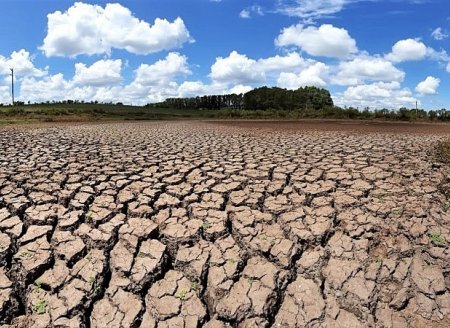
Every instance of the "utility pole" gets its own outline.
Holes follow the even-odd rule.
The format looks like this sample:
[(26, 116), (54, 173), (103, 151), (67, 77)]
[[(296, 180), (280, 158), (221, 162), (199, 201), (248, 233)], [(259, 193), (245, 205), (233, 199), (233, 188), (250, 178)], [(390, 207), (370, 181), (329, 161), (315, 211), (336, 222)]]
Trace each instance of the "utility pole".
[(12, 101), (12, 105), (13, 107), (15, 102), (14, 97), (14, 69), (12, 68), (10, 68), (11, 72), (11, 85)]

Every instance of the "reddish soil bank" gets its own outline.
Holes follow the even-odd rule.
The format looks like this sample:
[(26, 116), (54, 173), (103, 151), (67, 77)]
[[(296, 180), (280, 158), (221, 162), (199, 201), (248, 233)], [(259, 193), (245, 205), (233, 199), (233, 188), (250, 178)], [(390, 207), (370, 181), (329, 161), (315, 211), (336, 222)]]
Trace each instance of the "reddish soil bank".
[(320, 131), (336, 131), (349, 132), (372, 133), (396, 133), (400, 134), (405, 133), (430, 134), (450, 134), (450, 124), (444, 123), (419, 123), (401, 122), (379, 121), (336, 120), (301, 120), (297, 121), (255, 120), (230, 120), (228, 121), (222, 120), (220, 121), (208, 121), (211, 123), (227, 126), (246, 128), (252, 128), (295, 131), (309, 131), (313, 130)]

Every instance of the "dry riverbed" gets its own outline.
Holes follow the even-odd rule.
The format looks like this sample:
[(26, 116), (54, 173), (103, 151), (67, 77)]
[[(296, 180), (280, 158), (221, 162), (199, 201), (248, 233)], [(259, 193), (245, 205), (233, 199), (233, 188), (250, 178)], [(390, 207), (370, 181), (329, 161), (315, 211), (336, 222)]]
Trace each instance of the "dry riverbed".
[(377, 124), (322, 122), (297, 123), (289, 122), (146, 122), (101, 124), (16, 126), (0, 128), (0, 326), (35, 327), (351, 327), (450, 327), (450, 211), (440, 185), (444, 178), (444, 166), (434, 165), (428, 151), (433, 143), (450, 135), (448, 125)]

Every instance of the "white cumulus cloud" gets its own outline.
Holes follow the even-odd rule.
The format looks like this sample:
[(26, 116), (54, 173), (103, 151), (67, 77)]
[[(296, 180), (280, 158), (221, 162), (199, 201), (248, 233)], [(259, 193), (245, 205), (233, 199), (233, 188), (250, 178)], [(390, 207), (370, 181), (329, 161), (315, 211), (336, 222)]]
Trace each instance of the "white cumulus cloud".
[(349, 61), (345, 61), (340, 63), (337, 68), (338, 71), (336, 75), (332, 80), (333, 84), (344, 85), (352, 85), (363, 84), (368, 81), (372, 82), (381, 81), (387, 82), (396, 81), (404, 81), (405, 73), (397, 68), (389, 61), (383, 58), (367, 56), (361, 56)]
[(406, 88), (401, 88), (400, 82), (377, 82), (370, 84), (363, 84), (349, 87), (342, 93), (338, 93), (333, 96), (335, 103), (340, 106), (349, 106), (363, 108), (367, 107), (379, 109), (385, 108), (392, 109), (397, 109), (403, 107), (412, 108), (417, 100), (412, 94), (410, 90)]
[(428, 76), (425, 80), (422, 81), (417, 85), (415, 90), (421, 95), (433, 95), (437, 93), (437, 88), (439, 87), (440, 83), (440, 79), (432, 76)]
[(272, 57), (258, 59), (255, 65), (257, 69), (266, 72), (294, 71), (294, 72), (299, 71), (310, 65), (311, 62), (314, 62), (311, 60), (306, 60), (300, 56), (297, 52), (290, 52), (284, 56), (276, 55)]
[(233, 50), (228, 57), (218, 57), (215, 62), (211, 67), (210, 77), (215, 81), (222, 83), (244, 84), (248, 83), (263, 82), (265, 79), (265, 74), (262, 70), (255, 69), (256, 60), (249, 58), (245, 55), (239, 53)]
[(34, 66), (32, 58), (29, 52), (24, 49), (17, 51), (13, 51), (9, 57), (5, 57), (0, 55), (0, 74), (10, 74), (10, 68), (14, 68), (14, 72), (17, 77), (30, 76), (37, 76), (35, 77), (43, 76), (47, 74), (47, 70), (38, 69)]
[(392, 52), (386, 56), (386, 59), (395, 62), (414, 61), (421, 60), (425, 58), (427, 54), (427, 48), (423, 42), (411, 38), (409, 39), (401, 40), (395, 43), (392, 48)]
[[(62, 100), (68, 98), (72, 98), (72, 94), (69, 95), (69, 89), (70, 83), (64, 79), (63, 74), (59, 73), (58, 74), (47, 76), (41, 79), (39, 79), (32, 77), (28, 77), (24, 78), (20, 85), (20, 100), (23, 101), (41, 102), (54, 100), (57, 101)], [(82, 97), (86, 97), (85, 93)]]
[(192, 41), (189, 32), (181, 18), (176, 18), (172, 23), (165, 19), (156, 18), (152, 25), (135, 17), (129, 9), (117, 3), (107, 4), (104, 8), (98, 5), (93, 5), (80, 2), (76, 2), (65, 12), (58, 11), (48, 14), (48, 25), (47, 34), (41, 47), (46, 56), (61, 56), (74, 57), (81, 54), (91, 55), (98, 54), (109, 54), (113, 48), (122, 49), (135, 54), (148, 54), (180, 47), (186, 42)]
[(323, 63), (317, 62), (303, 70), (298, 74), (288, 72), (284, 72), (280, 73), (277, 83), (279, 87), (290, 89), (297, 89), (303, 86), (315, 86), (322, 87), (326, 85), (326, 80), (329, 69), (329, 67)]
[(349, 35), (348, 31), (343, 28), (338, 28), (330, 24), (324, 24), (319, 27), (313, 26), (306, 27), (302, 24), (298, 24), (283, 29), (275, 41), (276, 45), (281, 47), (292, 46), (296, 46), (313, 56), (319, 56), (340, 58), (344, 58), (358, 51), (355, 40)]
[(10, 90), (9, 86), (5, 85), (1, 85), (3, 84), (0, 82), (0, 104), (10, 104), (12, 100), (11, 97)]
[(123, 62), (119, 59), (115, 60), (100, 60), (94, 63), (90, 66), (80, 63), (75, 64), (75, 74), (73, 79), (73, 83), (80, 85), (91, 85), (98, 86), (109, 85), (120, 82), (122, 79), (121, 75), (122, 63)]
[[(302, 58), (297, 52), (291, 52), (283, 56), (278, 55), (270, 57), (257, 59), (253, 59), (244, 54), (240, 54), (233, 50), (228, 57), (218, 57), (215, 62), (211, 67), (211, 71), (210, 76), (213, 81), (217, 83), (228, 84), (241, 84), (245, 85), (252, 84), (260, 84), (277, 77), (283, 72), (296, 75), (298, 80), (298, 74), (304, 74), (300, 77), (303, 82), (308, 81), (307, 76), (313, 76), (312, 71), (304, 71), (319, 62), (309, 59)], [(324, 85), (318, 79), (315, 79), (312, 84), (317, 84)], [(283, 85), (285, 80), (290, 76), (286, 75), (286, 79), (281, 80)], [(323, 66), (315, 66), (316, 68)]]
[(159, 60), (155, 63), (150, 65), (148, 64), (141, 64), (136, 71), (136, 77), (135, 82), (144, 85), (165, 84), (179, 76), (187, 75), (191, 74), (187, 61), (187, 57), (178, 53), (170, 53), (163, 59)]

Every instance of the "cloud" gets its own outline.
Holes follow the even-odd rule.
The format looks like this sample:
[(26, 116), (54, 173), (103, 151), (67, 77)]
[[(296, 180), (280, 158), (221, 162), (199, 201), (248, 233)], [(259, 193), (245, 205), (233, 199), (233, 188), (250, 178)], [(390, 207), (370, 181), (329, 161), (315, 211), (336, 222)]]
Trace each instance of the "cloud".
[(20, 85), (20, 100), (25, 101), (38, 102), (69, 99), (90, 101), (95, 100), (107, 102), (118, 102), (138, 104), (145, 104), (151, 102), (161, 101), (168, 97), (179, 96), (179, 84), (175, 81), (178, 77), (191, 74), (186, 57), (177, 53), (170, 53), (163, 59), (159, 60), (152, 64), (142, 64), (136, 69), (134, 79), (127, 85), (118, 84), (122, 81), (121, 72), (122, 60), (99, 60), (90, 66), (80, 63), (75, 64), (75, 73), (73, 79), (65, 79), (61, 73), (41, 78), (30, 77), (24, 78)]
[(324, 16), (329, 16), (341, 11), (344, 7), (344, 5), (351, 1), (345, 0), (278, 0), (276, 11), (279, 13), (284, 14), (289, 16), (293, 16), (307, 19), (312, 18), (318, 18)]
[(10, 90), (9, 86), (5, 85), (1, 85), (1, 81), (0, 84), (0, 104), (7, 104), (11, 103), (12, 99), (11, 98)]
[(200, 81), (184, 81), (178, 88), (178, 96), (181, 97), (192, 97), (201, 96), (209, 94), (210, 90), (208, 85), (206, 85)]
[(450, 36), (446, 33), (448, 32), (444, 30), (440, 27), (437, 27), (431, 34), (431, 36), (436, 40), (443, 40), (449, 37)]
[(153, 63), (139, 65), (135, 72), (133, 80), (124, 86), (121, 74), (123, 62), (119, 60), (103, 59), (88, 65), (81, 63), (75, 64), (75, 73), (73, 79), (67, 79), (61, 74), (52, 75), (41, 78), (29, 77), (23, 80), (21, 87), (20, 100), (25, 101), (37, 102), (68, 99), (90, 101), (95, 100), (107, 102), (119, 102), (142, 105), (147, 103), (161, 101), (169, 97), (186, 97), (210, 94), (244, 93), (266, 82), (269, 78), (269, 84), (275, 84), (278, 78), (280, 83), (293, 88), (297, 85), (324, 85), (327, 76), (328, 68), (325, 64), (309, 59), (305, 59), (295, 52), (265, 58), (255, 59), (250, 58), (246, 55), (232, 51), (226, 58), (218, 57), (211, 67), (211, 83), (200, 81), (183, 81), (183, 77), (191, 74), (187, 57), (175, 52), (171, 52), (165, 57)]
[(191, 74), (188, 66), (187, 57), (178, 53), (171, 52), (163, 59), (159, 60), (155, 63), (150, 65), (146, 64), (141, 64), (136, 71), (136, 75), (135, 82), (144, 85), (167, 84), (165, 83), (169, 82), (179, 76), (183, 76)]
[(306, 27), (302, 24), (298, 24), (283, 29), (280, 34), (275, 40), (275, 44), (280, 47), (292, 46), (296, 46), (313, 56), (319, 56), (339, 58), (345, 58), (358, 51), (355, 40), (351, 38), (347, 30), (335, 27), (330, 24), (324, 24), (319, 27), (311, 26)]
[(244, 94), (252, 90), (253, 89), (251, 86), (239, 84), (234, 86), (225, 92), (225, 93), (230, 94)]
[(421, 95), (432, 95), (437, 94), (437, 88), (439, 87), (440, 83), (440, 79), (432, 76), (428, 76), (425, 80), (420, 82), (416, 87), (415, 90)]
[(248, 9), (244, 9), (240, 12), (239, 16), (242, 18), (247, 19), (251, 18), (250, 11)]
[(271, 79), (276, 78), (281, 72), (288, 72), (294, 74), (298, 74), (318, 62), (311, 59), (305, 59), (295, 52), (288, 53), (284, 56), (278, 55), (271, 57), (256, 59), (249, 58), (247, 55), (241, 54), (233, 50), (228, 57), (218, 57), (215, 62), (211, 67), (211, 71), (210, 76), (213, 82), (225, 84), (241, 84), (245, 85), (252, 84), (260, 84), (266, 82), (268, 78)]
[(73, 79), (73, 83), (77, 85), (87, 85), (100, 86), (109, 85), (121, 82), (122, 78), (121, 75), (122, 61), (119, 59), (115, 60), (100, 60), (94, 63), (89, 67), (82, 63), (75, 64), (75, 74)]
[(48, 14), (48, 30), (41, 49), (47, 57), (55, 56), (74, 57), (81, 54), (91, 55), (98, 54), (110, 54), (113, 48), (126, 50), (131, 53), (143, 55), (181, 47), (185, 42), (193, 41), (181, 18), (177, 18), (172, 22), (157, 17), (152, 25), (133, 16), (130, 10), (117, 3), (111, 4), (106, 4), (105, 8), (100, 6), (77, 2), (65, 12), (58, 11)]
[(339, 85), (354, 85), (366, 83), (368, 81), (374, 82), (379, 81), (389, 82), (394, 81), (404, 81), (405, 73), (397, 68), (389, 61), (383, 58), (367, 56), (361, 56), (349, 61), (345, 61), (340, 63), (337, 68), (337, 74), (332, 80), (333, 83)]
[(406, 40), (401, 40), (394, 44), (392, 48), (392, 52), (386, 56), (386, 59), (395, 62), (414, 61), (421, 60), (425, 58), (427, 54), (427, 47), (421, 42), (414, 39), (404, 39)]
[(333, 99), (336, 104), (340, 106), (349, 106), (363, 108), (367, 107), (381, 109), (381, 108), (396, 109), (403, 107), (409, 108), (415, 105), (416, 99), (408, 88), (401, 88), (401, 87), (399, 82), (378, 82), (370, 84), (364, 84), (347, 88), (344, 92), (333, 95)]
[(261, 59), (257, 60), (256, 65), (256, 69), (260, 70), (266, 73), (271, 72), (278, 72), (287, 70), (296, 72), (301, 70), (310, 65), (310, 63), (315, 62), (312, 60), (306, 60), (299, 55), (297, 52), (292, 52), (282, 56), (277, 55), (275, 56)]
[(288, 72), (284, 72), (280, 73), (277, 83), (279, 87), (290, 89), (297, 89), (303, 86), (315, 86), (322, 87), (326, 85), (325, 79), (327, 78), (329, 67), (323, 63), (317, 62), (307, 68), (303, 70), (298, 74)]
[(245, 56), (233, 50), (228, 57), (217, 57), (215, 63), (211, 67), (210, 77), (215, 81), (222, 83), (245, 84), (265, 81), (265, 74), (263, 71), (255, 69), (256, 61)]
[(242, 10), (239, 15), (241, 18), (248, 19), (255, 15), (262, 16), (264, 16), (264, 12), (261, 6), (257, 5), (253, 5)]
[(10, 68), (14, 69), (15, 76), (19, 77), (28, 76), (33, 76), (38, 77), (43, 76), (47, 74), (47, 69), (42, 70), (35, 67), (32, 59), (29, 52), (24, 49), (17, 51), (13, 51), (9, 57), (5, 57), (0, 55), (0, 75), (10, 74)]
[[(42, 102), (54, 100), (56, 101), (61, 100), (74, 96), (72, 94), (68, 97), (68, 92), (69, 82), (65, 80), (63, 74), (59, 73), (58, 74), (47, 76), (42, 79), (37, 79), (33, 77), (28, 77), (24, 78), (20, 85), (20, 97), (17, 97), (22, 101)], [(84, 94), (83, 99), (88, 95)]]

